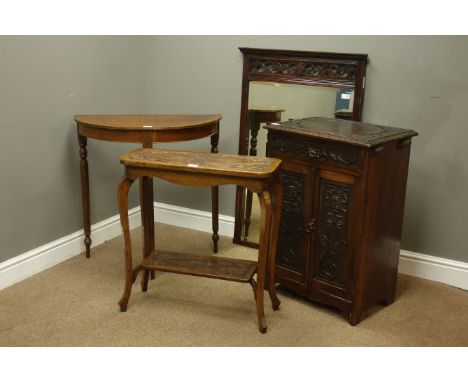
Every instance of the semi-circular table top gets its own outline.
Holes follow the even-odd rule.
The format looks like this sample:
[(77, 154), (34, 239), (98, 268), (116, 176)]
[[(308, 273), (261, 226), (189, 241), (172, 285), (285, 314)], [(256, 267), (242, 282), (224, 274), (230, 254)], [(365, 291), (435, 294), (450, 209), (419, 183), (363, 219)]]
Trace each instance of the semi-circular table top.
[(106, 115), (103, 114), (99, 115), (75, 115), (74, 119), (77, 123), (79, 134), (91, 138), (114, 141), (129, 142), (140, 142), (144, 141), (161, 142), (181, 141), (202, 138), (219, 132), (219, 122), (222, 117), (219, 113), (210, 115), (200, 114), (124, 114)]
[(109, 129), (122, 129), (126, 130), (130, 129), (143, 130), (157, 130), (174, 129), (192, 127), (196, 127), (217, 122), (223, 117), (219, 114), (209, 115), (196, 114), (192, 115), (164, 114), (139, 114), (131, 115), (123, 114), (121, 115), (75, 115), (74, 120), (79, 123), (90, 126)]

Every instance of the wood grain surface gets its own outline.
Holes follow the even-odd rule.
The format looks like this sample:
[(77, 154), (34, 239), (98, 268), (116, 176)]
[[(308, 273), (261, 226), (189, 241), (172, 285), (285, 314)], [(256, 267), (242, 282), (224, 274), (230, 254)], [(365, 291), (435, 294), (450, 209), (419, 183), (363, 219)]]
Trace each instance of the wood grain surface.
[(392, 127), (339, 119), (320, 117), (313, 117), (302, 119), (279, 123), (272, 123), (266, 126), (267, 130), (287, 132), (304, 136), (327, 139), (329, 141), (348, 143), (362, 147), (373, 147), (390, 141), (408, 138), (418, 135), (416, 131)]
[(257, 265), (256, 261), (217, 257), (217, 256), (188, 254), (184, 253), (176, 253), (165, 251), (158, 251), (145, 259), (141, 264), (143, 268), (152, 270), (183, 274), (241, 282), (249, 282), (256, 271)]
[(184, 151), (151, 149), (138, 148), (121, 156), (121, 163), (129, 167), (141, 167), (162, 170), (179, 170), (183, 169), (184, 172), (219, 175), (227, 175), (240, 177), (259, 178), (267, 178), (271, 176), (282, 162), (275, 158), (256, 157), (233, 155), (218, 153), (215, 154), (211, 153)]
[(208, 115), (197, 114), (191, 115), (171, 115), (157, 114), (158, 115), (149, 114), (123, 115), (75, 115), (74, 120), (83, 125), (107, 129), (140, 130), (149, 130), (149, 131), (193, 127), (211, 124), (220, 121), (222, 116), (218, 114)]

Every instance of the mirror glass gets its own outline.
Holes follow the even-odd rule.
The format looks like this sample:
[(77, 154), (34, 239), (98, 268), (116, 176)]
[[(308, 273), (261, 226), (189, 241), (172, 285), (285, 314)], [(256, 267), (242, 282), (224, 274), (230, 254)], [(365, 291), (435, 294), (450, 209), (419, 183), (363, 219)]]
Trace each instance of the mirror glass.
[[(354, 96), (354, 89), (350, 87), (336, 87), (316, 86), (260, 81), (249, 81), (247, 122), (248, 132), (246, 145), (248, 154), (256, 156), (266, 156), (267, 130), (262, 127), (267, 123), (271, 123), (318, 116), (332, 118), (352, 119)], [(255, 243), (259, 243), (260, 207), (257, 197), (244, 189), (242, 201), (243, 218), (241, 233), (241, 240)]]

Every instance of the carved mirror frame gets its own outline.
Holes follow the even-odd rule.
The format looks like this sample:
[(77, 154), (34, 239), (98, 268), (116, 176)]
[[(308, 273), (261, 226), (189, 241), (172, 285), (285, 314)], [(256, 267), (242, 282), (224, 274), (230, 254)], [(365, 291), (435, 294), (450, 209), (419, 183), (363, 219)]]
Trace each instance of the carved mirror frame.
[[(238, 49), (243, 53), (243, 68), (240, 122), (239, 147), (238, 151), (239, 155), (248, 155), (249, 134), (248, 125), (248, 110), (249, 86), (251, 81), (257, 81), (341, 88), (354, 88), (354, 98), (352, 120), (361, 121), (364, 92), (367, 54), (357, 54), (322, 52), (248, 48), (242, 47)], [(257, 248), (259, 244), (241, 239), (243, 220), (243, 204), (244, 192), (242, 187), (237, 187), (236, 195), (234, 243)]]

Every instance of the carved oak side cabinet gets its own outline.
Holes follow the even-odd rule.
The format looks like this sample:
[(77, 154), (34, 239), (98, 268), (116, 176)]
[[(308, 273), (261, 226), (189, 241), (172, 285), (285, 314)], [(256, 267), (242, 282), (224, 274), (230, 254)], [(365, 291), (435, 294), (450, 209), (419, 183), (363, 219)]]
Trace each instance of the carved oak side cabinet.
[(367, 308), (377, 303), (390, 304), (394, 302), (410, 150), (412, 137), (417, 135), (416, 131), (343, 120), (316, 117), (266, 125), (268, 132), (267, 156), (281, 158), (283, 162), (280, 173), (284, 192), (276, 261), (276, 282), (311, 300), (337, 307), (353, 326), (360, 322)]

